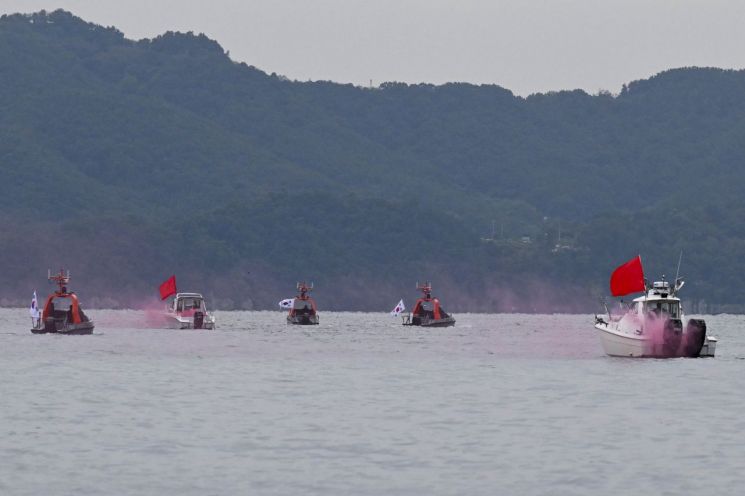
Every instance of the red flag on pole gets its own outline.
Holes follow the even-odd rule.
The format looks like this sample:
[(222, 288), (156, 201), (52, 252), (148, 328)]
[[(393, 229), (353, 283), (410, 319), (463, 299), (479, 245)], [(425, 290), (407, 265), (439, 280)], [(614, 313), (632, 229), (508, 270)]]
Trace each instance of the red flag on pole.
[(643, 270), (640, 256), (638, 256), (615, 269), (610, 278), (610, 288), (612, 296), (623, 296), (632, 293), (645, 291), (645, 286)]
[(161, 284), (159, 288), (161, 300), (168, 298), (168, 297), (177, 293), (175, 274), (171, 276), (171, 277)]

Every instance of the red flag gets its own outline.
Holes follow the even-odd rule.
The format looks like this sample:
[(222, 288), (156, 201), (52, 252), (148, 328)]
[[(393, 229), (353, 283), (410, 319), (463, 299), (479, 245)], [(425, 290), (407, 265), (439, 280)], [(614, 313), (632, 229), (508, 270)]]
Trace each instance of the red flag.
[(643, 270), (640, 256), (638, 256), (615, 269), (610, 278), (610, 288), (612, 296), (623, 296), (632, 293), (645, 291), (645, 286)]
[(159, 288), (161, 300), (168, 298), (168, 297), (177, 293), (176, 282), (175, 275), (172, 275), (169, 279), (162, 283)]

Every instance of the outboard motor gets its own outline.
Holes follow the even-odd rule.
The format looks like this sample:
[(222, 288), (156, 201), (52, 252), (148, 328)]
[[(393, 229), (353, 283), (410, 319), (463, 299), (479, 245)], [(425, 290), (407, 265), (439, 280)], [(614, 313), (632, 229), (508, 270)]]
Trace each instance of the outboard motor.
[(48, 333), (58, 332), (57, 331), (56, 321), (55, 321), (54, 317), (47, 317), (44, 322), (44, 331)]
[(204, 313), (200, 311), (196, 311), (193, 316), (193, 328), (196, 329), (202, 329), (204, 324)]
[(682, 321), (679, 319), (668, 319), (665, 323), (663, 334), (664, 343), (663, 352), (665, 357), (671, 357), (678, 356), (678, 351), (680, 347), (682, 339)]
[(691, 319), (687, 322), (683, 352), (685, 357), (698, 357), (705, 341), (706, 333), (706, 324), (704, 320), (700, 319)]

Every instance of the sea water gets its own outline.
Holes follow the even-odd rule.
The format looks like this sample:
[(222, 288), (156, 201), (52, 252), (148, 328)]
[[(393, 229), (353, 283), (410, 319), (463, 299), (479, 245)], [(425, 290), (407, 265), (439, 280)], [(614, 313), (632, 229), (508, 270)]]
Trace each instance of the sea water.
[(321, 313), (321, 326), (288, 326), (280, 312), (217, 312), (217, 331), (143, 329), (144, 315), (133, 311), (89, 311), (97, 326), (92, 336), (31, 335), (27, 310), (0, 309), (0, 494), (5, 495), (352, 495), (461, 495), (736, 494), (745, 486), (745, 316), (706, 316), (710, 333), (719, 337), (716, 359), (615, 359), (604, 355), (590, 315), (457, 315), (456, 327), (441, 329), (403, 328), (397, 318), (371, 313)]

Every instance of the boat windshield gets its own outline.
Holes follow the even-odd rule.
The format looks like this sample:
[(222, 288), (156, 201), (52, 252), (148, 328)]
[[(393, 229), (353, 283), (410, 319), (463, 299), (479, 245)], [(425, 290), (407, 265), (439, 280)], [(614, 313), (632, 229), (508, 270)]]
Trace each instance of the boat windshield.
[(646, 308), (648, 313), (652, 313), (658, 316), (664, 314), (670, 317), (675, 319), (679, 318), (679, 302), (675, 301), (670, 301), (659, 300), (655, 301), (651, 301), (646, 303)]
[[(73, 299), (69, 297), (62, 297), (56, 296), (51, 301), (51, 306), (49, 309), (50, 313), (46, 317), (52, 317), (56, 319), (63, 319), (69, 322), (73, 322)], [(79, 318), (81, 322), (87, 322), (88, 318), (79, 305), (77, 311)]]
[(71, 308), (73, 303), (71, 298), (65, 297), (54, 297), (52, 300), (52, 309), (56, 311), (67, 311)]
[(423, 311), (434, 312), (434, 303), (432, 300), (426, 301), (428, 300), (423, 300), (425, 301), (422, 301), (420, 306)]
[(176, 310), (180, 312), (192, 310), (199, 310), (204, 311), (205, 309), (203, 299), (196, 297), (185, 297), (181, 298), (177, 301)]

